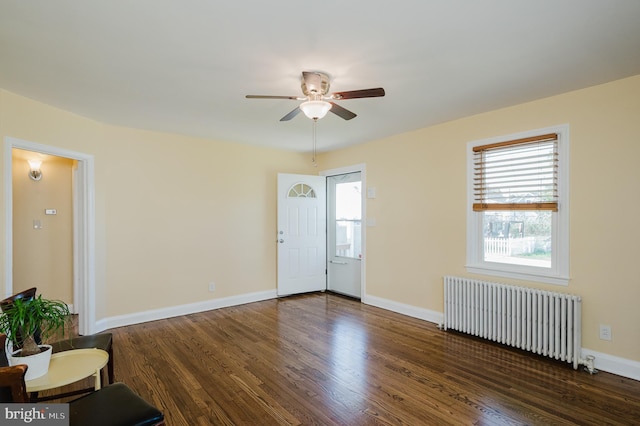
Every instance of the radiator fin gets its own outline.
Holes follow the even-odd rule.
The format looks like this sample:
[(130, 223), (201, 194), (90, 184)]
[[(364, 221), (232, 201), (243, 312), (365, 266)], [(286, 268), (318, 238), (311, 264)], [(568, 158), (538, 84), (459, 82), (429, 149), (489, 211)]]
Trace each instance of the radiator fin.
[(444, 329), (455, 330), (573, 364), (574, 369), (578, 369), (581, 347), (581, 297), (573, 295), (458, 277), (446, 276), (444, 280)]

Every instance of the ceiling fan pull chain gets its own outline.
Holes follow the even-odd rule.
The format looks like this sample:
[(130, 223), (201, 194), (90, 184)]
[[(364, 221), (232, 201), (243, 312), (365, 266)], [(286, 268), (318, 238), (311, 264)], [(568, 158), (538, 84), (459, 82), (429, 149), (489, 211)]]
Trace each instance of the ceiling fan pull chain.
[(312, 163), (314, 167), (317, 167), (316, 156), (316, 150), (317, 146), (316, 141), (316, 132), (317, 118), (313, 118), (313, 135), (312, 139), (313, 141), (313, 150)]

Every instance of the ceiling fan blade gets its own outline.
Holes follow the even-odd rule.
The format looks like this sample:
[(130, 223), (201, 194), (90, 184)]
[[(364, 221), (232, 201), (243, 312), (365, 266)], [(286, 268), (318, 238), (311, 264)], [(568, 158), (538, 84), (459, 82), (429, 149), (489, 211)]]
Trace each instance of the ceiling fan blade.
[(298, 96), (281, 96), (261, 95), (246, 95), (245, 98), (250, 99), (293, 99), (297, 101), (301, 101), (307, 98), (301, 98)]
[(331, 94), (331, 98), (336, 100), (361, 98), (380, 97), (385, 96), (385, 92), (383, 88), (371, 88), (373, 89), (368, 89), (349, 91), (339, 92), (335, 92)]
[(302, 98), (295, 96), (282, 96), (262, 95), (246, 95), (246, 98), (251, 99), (284, 99), (299, 100), (303, 100), (307, 98)]
[(295, 117), (296, 116), (301, 112), (301, 108), (297, 107), (295, 109), (290, 112), (280, 119), (280, 121), (288, 121)]
[(333, 102), (330, 102), (332, 106), (333, 107), (329, 110), (332, 112), (342, 118), (346, 120), (349, 120), (354, 118), (358, 115), (344, 108)]

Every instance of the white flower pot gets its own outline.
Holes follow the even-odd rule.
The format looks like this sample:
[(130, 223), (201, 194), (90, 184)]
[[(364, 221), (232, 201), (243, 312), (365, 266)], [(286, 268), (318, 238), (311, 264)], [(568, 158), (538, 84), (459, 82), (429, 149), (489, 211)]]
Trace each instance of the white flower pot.
[(47, 374), (52, 353), (52, 347), (49, 345), (39, 345), (40, 348), (46, 348), (41, 353), (24, 357), (20, 356), (16, 356), (22, 351), (22, 349), (12, 352), (9, 358), (9, 363), (11, 366), (23, 364), (27, 364), (28, 368), (25, 377), (25, 381), (31, 380)]

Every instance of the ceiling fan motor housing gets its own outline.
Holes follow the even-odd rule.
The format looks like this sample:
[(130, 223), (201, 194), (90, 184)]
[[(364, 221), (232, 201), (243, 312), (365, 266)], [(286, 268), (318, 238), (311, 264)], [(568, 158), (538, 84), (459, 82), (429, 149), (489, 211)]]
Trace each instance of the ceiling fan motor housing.
[(304, 72), (301, 81), (301, 86), (302, 92), (312, 100), (321, 99), (321, 97), (328, 93), (330, 85), (329, 80), (329, 76), (326, 74), (318, 72)]

